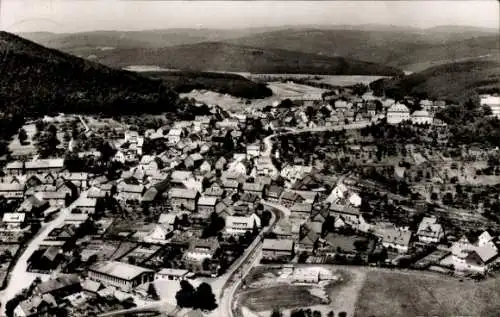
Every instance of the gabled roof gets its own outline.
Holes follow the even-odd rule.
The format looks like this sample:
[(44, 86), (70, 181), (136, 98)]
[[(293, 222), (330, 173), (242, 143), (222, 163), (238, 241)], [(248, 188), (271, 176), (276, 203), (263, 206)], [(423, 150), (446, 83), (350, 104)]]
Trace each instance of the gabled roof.
[(264, 239), (262, 249), (265, 250), (285, 251), (289, 251), (291, 252), (293, 251), (294, 241), (289, 239)]
[(126, 280), (131, 280), (140, 275), (141, 274), (149, 272), (153, 272), (152, 270), (138, 266), (120, 262), (116, 261), (102, 261), (96, 263), (89, 268), (89, 270), (104, 274), (121, 279)]
[(312, 204), (308, 203), (296, 203), (290, 208), (291, 212), (298, 212), (309, 213), (311, 212), (313, 207)]
[(160, 215), (158, 223), (162, 224), (166, 224), (171, 225), (175, 224), (177, 217), (175, 214), (168, 214), (164, 213)]
[(15, 192), (24, 191), (24, 185), (17, 183), (0, 183), (0, 192)]
[(217, 204), (218, 198), (213, 196), (203, 196), (199, 198), (198, 202), (198, 206), (214, 206)]
[(168, 194), (169, 197), (172, 198), (177, 198), (192, 199), (196, 199), (197, 195), (198, 195), (198, 191), (192, 189), (172, 188), (171, 188)]
[(38, 159), (40, 160), (29, 161), (25, 163), (25, 168), (27, 169), (31, 169), (52, 168), (63, 168), (64, 166), (64, 159)]

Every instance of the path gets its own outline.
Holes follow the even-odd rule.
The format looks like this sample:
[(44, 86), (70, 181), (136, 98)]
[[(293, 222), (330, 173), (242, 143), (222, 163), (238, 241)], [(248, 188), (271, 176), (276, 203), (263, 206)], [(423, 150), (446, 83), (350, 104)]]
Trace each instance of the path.
[[(10, 277), (7, 286), (1, 295), (1, 311), (0, 316), (5, 316), (5, 307), (6, 303), (25, 288), (28, 288), (37, 276), (42, 276), (45, 274), (39, 274), (27, 272), (28, 265), (28, 261), (32, 254), (37, 250), (43, 241), (53, 229), (63, 224), (65, 219), (78, 200), (78, 199), (68, 207), (62, 209), (59, 213), (58, 217), (42, 226), (42, 227), (35, 237), (30, 241), (21, 255), (17, 260), (9, 275)], [(85, 190), (80, 197), (87, 195)]]
[[(359, 270), (351, 267), (349, 271), (351, 274), (350, 279), (347, 284), (339, 290), (339, 294), (332, 296), (332, 301), (330, 305), (331, 309), (335, 312), (341, 312), (343, 311), (347, 313), (347, 316), (354, 316), (357, 301), (362, 288), (366, 279), (367, 272), (363, 270)], [(334, 289), (333, 293), (337, 291)]]

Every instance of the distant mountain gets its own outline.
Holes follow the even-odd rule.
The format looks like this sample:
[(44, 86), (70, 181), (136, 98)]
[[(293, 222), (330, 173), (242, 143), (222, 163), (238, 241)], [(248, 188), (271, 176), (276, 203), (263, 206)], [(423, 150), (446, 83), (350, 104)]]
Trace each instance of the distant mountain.
[(406, 70), (417, 71), (424, 69), (433, 63), (445, 63), (464, 58), (471, 58), (500, 52), (500, 47), (498, 34), (483, 30), (469, 30), (469, 32), (453, 32), (440, 29), (433, 31), (415, 29), (403, 31), (396, 28), (394, 32), (389, 30), (381, 31), (335, 29), (331, 30), (319, 29), (292, 29), (263, 33), (225, 41), (231, 44), (249, 46), (264, 49), (282, 49), (326, 56), (345, 56), (350, 58), (382, 64)]
[(385, 90), (387, 96), (396, 98), (406, 95), (417, 95), (423, 98), (442, 99), (458, 102), (462, 102), (479, 94), (488, 93), (500, 93), (500, 63), (498, 59), (480, 60), (476, 59), (461, 62), (439, 65), (411, 75), (396, 79), (381, 79), (371, 84), (371, 87), (376, 91), (380, 92)]
[(2, 76), (0, 78), (0, 111), (7, 113), (21, 113), (25, 115), (39, 115), (59, 111), (71, 113), (101, 113), (116, 114), (173, 111), (179, 97), (161, 81), (144, 77), (132, 72), (117, 70), (52, 49), (46, 48), (17, 36), (6, 32), (0, 32), (0, 68)]
[(164, 68), (197, 71), (219, 71), (265, 73), (286, 73), (309, 74), (340, 75), (374, 75), (393, 76), (403, 74), (398, 69), (373, 63), (358, 61), (350, 58), (321, 56), (312, 54), (275, 49), (262, 49), (216, 42), (204, 42), (195, 44), (167, 47), (160, 49), (126, 49), (95, 52), (96, 61), (114, 67), (124, 67), (132, 65), (156, 65)]

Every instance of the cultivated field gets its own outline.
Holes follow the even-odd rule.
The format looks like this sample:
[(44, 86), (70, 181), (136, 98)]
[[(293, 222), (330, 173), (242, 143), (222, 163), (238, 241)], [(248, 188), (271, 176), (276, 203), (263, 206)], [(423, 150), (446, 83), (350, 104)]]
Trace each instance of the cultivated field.
[(270, 80), (289, 79), (310, 80), (314, 82), (328, 84), (341, 87), (346, 86), (351, 86), (358, 83), (368, 84), (381, 78), (383, 78), (386, 76), (362, 75), (324, 75), (302, 74), (250, 74), (249, 77), (253, 79), (265, 79)]
[(365, 317), (372, 316), (383, 317), (432, 316), (457, 316), (486, 317), (500, 316), (500, 279), (493, 279), (482, 282), (462, 281), (440, 276), (404, 274), (372, 271), (367, 274), (365, 283), (359, 295), (355, 315), (357, 317)]

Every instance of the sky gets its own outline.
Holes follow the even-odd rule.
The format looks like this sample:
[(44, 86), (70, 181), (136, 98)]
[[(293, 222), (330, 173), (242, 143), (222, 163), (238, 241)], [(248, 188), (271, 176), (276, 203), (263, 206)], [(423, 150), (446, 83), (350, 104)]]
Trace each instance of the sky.
[(136, 30), (182, 28), (236, 28), (293, 25), (309, 25), (313, 24), (334, 25), (378, 24), (427, 28), (440, 25), (462, 25), (493, 28), (499, 29), (500, 4), (497, 0), (484, 1), (480, 0), (444, 1), (431, 0), (427, 1), (414, 0), (410, 1), (145, 1), (111, 0), (0, 0), (0, 29), (11, 32), (27, 32), (40, 31), (60, 33), (68, 33), (98, 30)]

